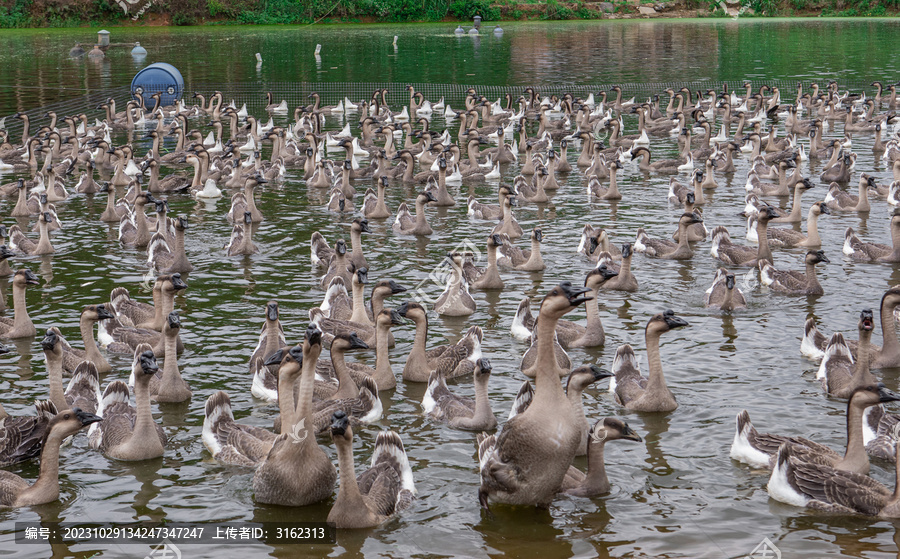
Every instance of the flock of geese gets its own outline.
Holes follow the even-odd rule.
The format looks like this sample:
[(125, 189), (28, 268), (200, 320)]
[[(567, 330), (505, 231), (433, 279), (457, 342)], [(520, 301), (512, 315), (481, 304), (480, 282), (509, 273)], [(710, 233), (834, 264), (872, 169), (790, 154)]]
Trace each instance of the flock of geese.
[[(664, 377), (660, 337), (689, 323), (669, 309), (648, 317), (645, 330), (646, 376), (631, 344), (618, 347), (610, 369), (573, 363), (566, 350), (602, 346), (606, 340), (597, 300), (607, 291), (639, 291), (633, 258), (696, 260), (698, 243), (710, 242), (710, 256), (722, 263), (703, 299), (707, 307), (735, 313), (748, 306), (739, 281), (752, 269), (769, 291), (791, 295), (823, 295), (816, 267), (830, 262), (818, 232), (818, 218), (838, 212), (869, 213), (871, 196), (900, 205), (900, 171), (896, 87), (875, 82), (877, 96), (842, 94), (835, 83), (805, 91), (801, 83), (792, 102), (770, 87), (740, 92), (667, 90), (668, 102), (623, 100), (620, 87), (585, 98), (545, 96), (529, 87), (521, 97), (492, 102), (470, 89), (458, 111), (408, 88), (410, 105), (393, 112), (382, 89), (363, 102), (324, 106), (317, 94), (294, 111), (268, 94), (267, 123), (215, 93), (208, 99), (196, 93), (197, 104), (160, 105), (160, 95), (130, 100), (120, 113), (113, 98), (99, 107), (106, 117), (91, 124), (86, 114), (56, 117), (34, 131), (23, 113), (21, 141), (0, 129), (0, 169), (21, 177), (0, 187), (0, 195), (16, 200), (11, 217), (36, 219), (37, 240), (20, 226), (0, 227), (0, 273), (12, 275), (13, 317), (0, 317), (0, 337), (19, 339), (39, 335), (26, 307), (26, 290), (40, 282), (29, 269), (12, 270), (8, 261), (21, 255), (52, 255), (51, 233), (58, 230), (70, 195), (107, 195), (101, 220), (116, 226), (122, 246), (147, 253), (146, 266), (155, 277), (152, 303), (132, 299), (125, 287), (114, 288), (108, 300), (84, 307), (79, 320), (83, 349), (70, 345), (56, 326), (41, 332), (49, 382), (48, 400), (36, 402), (36, 416), (9, 417), (0, 409), (0, 463), (7, 465), (40, 457), (40, 475), (34, 483), (0, 470), (0, 506), (19, 507), (57, 500), (60, 447), (85, 427), (89, 446), (116, 460), (147, 460), (164, 455), (168, 435), (153, 417), (152, 403), (189, 402), (194, 392), (177, 365), (183, 345), (175, 295), (189, 286), (183, 277), (194, 269), (186, 250), (187, 217), (168, 215), (167, 195), (215, 198), (230, 190), (232, 234), (222, 251), (230, 257), (255, 254), (254, 227), (267, 218), (256, 205), (257, 190), (284, 180), (286, 169), (297, 169), (307, 187), (327, 192), (327, 209), (350, 219), (349, 242), (314, 232), (309, 240), (311, 264), (321, 276), (322, 303), (311, 309), (302, 343), (290, 346), (274, 299), (266, 305), (258, 346), (250, 352), (247, 383), (254, 397), (276, 404), (280, 413), (272, 429), (235, 422), (228, 393), (219, 390), (206, 399), (202, 441), (216, 461), (252, 469), (254, 500), (299, 507), (331, 499), (340, 473), (340, 486), (327, 520), (344, 529), (378, 525), (412, 505), (417, 491), (402, 439), (395, 431), (378, 432), (369, 467), (357, 475), (352, 436), (384, 415), (380, 393), (403, 383), (427, 383), (421, 409), (434, 421), (476, 434), (480, 505), (489, 512), (492, 503), (546, 507), (561, 495), (592, 497), (610, 492), (603, 456), (607, 441), (643, 441), (627, 423), (614, 417), (587, 418), (581, 401), (584, 389), (605, 378), (618, 406), (642, 413), (667, 414), (679, 406)], [(427, 304), (393, 279), (373, 277), (362, 242), (372, 220), (390, 220), (392, 235), (431, 236), (430, 208), (460, 206), (482, 228), (486, 262), (472, 251), (454, 249), (438, 267), (445, 290), (433, 303), (433, 313), (466, 317), (477, 311), (471, 290), (507, 290), (517, 272), (545, 271), (542, 227), (524, 230), (514, 216), (519, 203), (545, 204), (569, 175), (579, 176), (588, 197), (601, 203), (627, 198), (616, 177), (622, 172), (671, 175), (666, 200), (676, 209), (677, 229), (663, 238), (643, 228), (617, 247), (604, 227), (585, 223), (577, 252), (591, 265), (585, 277), (559, 282), (541, 299), (537, 317), (523, 298), (512, 321), (511, 336), (531, 342), (519, 366), (526, 378), (502, 424), (490, 406), (491, 359), (481, 350), (485, 332), (474, 324), (454, 344), (436, 345), (429, 335)], [(758, 433), (745, 410), (738, 415), (731, 457), (754, 467), (772, 469), (768, 492), (779, 501), (820, 510), (900, 517), (900, 486), (892, 490), (869, 478), (869, 455), (896, 463), (900, 480), (900, 417), (881, 406), (899, 399), (870, 370), (900, 365), (894, 314), (900, 304), (900, 285), (886, 291), (879, 305), (882, 346), (871, 344), (876, 318), (869, 308), (859, 314), (858, 341), (821, 333), (812, 318), (806, 324), (800, 352), (821, 362), (817, 376), (830, 396), (847, 399), (847, 447), (843, 453), (799, 436)], [(735, 174), (735, 157), (750, 160), (746, 183), (747, 242), (737, 242), (722, 225), (708, 230), (702, 215), (721, 179)], [(859, 262), (900, 262), (900, 212), (890, 216), (891, 245), (864, 241), (849, 227), (841, 252)], [(874, 134), (874, 152), (889, 165), (894, 179), (885, 184), (854, 168), (853, 136)], [(414, 324), (414, 339), (398, 380), (389, 360), (395, 326)], [(807, 248), (804, 272), (775, 266), (779, 248)], [(147, 153), (113, 142), (115, 133), (146, 129)], [(130, 378), (113, 380), (107, 354), (133, 355)], [(801, 196), (819, 182), (829, 185), (828, 194), (807, 207), (805, 233), (796, 226), (805, 218)], [(359, 134), (323, 131), (327, 117), (339, 114), (359, 125)], [(414, 188), (413, 197), (392, 211), (384, 193), (398, 185)], [(655, 159), (650, 138), (672, 141), (680, 157)], [(455, 395), (447, 381), (473, 378), (475, 399)], [(823, 163), (820, 177), (803, 177), (797, 165), (808, 158)], [(473, 186), (496, 185), (497, 202), (476, 200)], [(375, 349), (374, 366), (346, 360), (346, 354)], [(440, 112), (449, 126), (441, 132), (429, 128), (431, 116)], [(587, 319), (582, 324), (563, 317), (584, 305)], [(319, 444), (335, 444), (337, 469)], [(211, 123), (207, 137), (192, 128), (195, 120)], [(574, 457), (587, 455), (587, 472), (573, 466)], [(788, 212), (770, 203), (794, 196)], [(451, 191), (468, 185), (468, 199), (456, 199)], [(637, 124), (636, 133), (624, 135), (626, 118)], [(783, 122), (786, 137), (777, 137), (774, 121)], [(390, 309), (388, 298), (406, 298)]]

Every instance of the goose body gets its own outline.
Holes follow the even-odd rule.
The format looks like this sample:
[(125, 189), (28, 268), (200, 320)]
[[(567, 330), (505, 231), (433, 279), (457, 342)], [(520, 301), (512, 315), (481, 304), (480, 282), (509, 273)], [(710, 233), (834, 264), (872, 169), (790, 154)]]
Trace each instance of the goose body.
[(704, 301), (706, 307), (715, 308), (728, 311), (746, 308), (747, 306), (744, 295), (735, 283), (735, 276), (729, 272), (724, 268), (719, 268), (714, 279), (712, 286), (705, 292)]
[(490, 362), (487, 358), (481, 358), (476, 361), (474, 370), (475, 390), (475, 400), (458, 397), (450, 391), (443, 376), (437, 371), (432, 372), (428, 382), (428, 386), (422, 401), (422, 406), (425, 414), (436, 420), (444, 422), (457, 429), (473, 431), (482, 431), (495, 429), (498, 423), (491, 410), (487, 387), (492, 368)]
[(758, 261), (761, 283), (773, 291), (791, 295), (823, 295), (824, 291), (816, 276), (816, 264), (830, 262), (822, 250), (808, 252), (805, 259), (806, 267), (806, 272), (777, 270), (768, 260), (763, 259)]

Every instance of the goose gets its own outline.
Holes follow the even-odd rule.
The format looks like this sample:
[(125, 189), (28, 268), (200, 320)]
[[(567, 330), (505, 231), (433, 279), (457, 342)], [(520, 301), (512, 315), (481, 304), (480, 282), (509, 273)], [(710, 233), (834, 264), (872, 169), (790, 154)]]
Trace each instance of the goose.
[(101, 186), (93, 179), (93, 174), (95, 167), (93, 162), (89, 161), (85, 170), (83, 170), (75, 187), (75, 191), (79, 193), (90, 194), (94, 194), (101, 191)]
[(436, 180), (432, 177), (428, 178), (425, 190), (431, 192), (435, 199), (431, 204), (442, 207), (450, 207), (456, 205), (456, 201), (448, 191), (446, 185), (446, 177), (447, 163), (444, 157), (438, 158), (438, 168), (439, 166), (438, 177)]
[(265, 367), (264, 363), (273, 353), (287, 345), (283, 328), (279, 320), (279, 311), (277, 301), (269, 301), (266, 306), (265, 321), (260, 331), (259, 342), (251, 354), (249, 362), (249, 371), (253, 373), (251, 387), (251, 394), (258, 398), (272, 402), (277, 401), (278, 369), (275, 365)]
[(822, 250), (808, 251), (805, 257), (806, 272), (777, 270), (768, 260), (760, 259), (758, 263), (761, 283), (772, 291), (792, 295), (823, 295), (824, 291), (816, 276), (816, 263), (831, 263)]
[[(330, 497), (337, 478), (335, 467), (309, 432), (313, 424), (313, 405), (312, 400), (314, 385), (315, 366), (322, 349), (322, 332), (311, 324), (307, 329), (302, 349), (301, 371), (295, 409), (290, 411), (291, 405), (285, 408), (293, 414), (282, 417), (282, 425), (291, 426), (290, 432), (279, 435), (256, 469), (253, 480), (254, 500), (260, 503), (290, 506), (302, 506), (322, 501)], [(296, 357), (285, 351), (284, 360), (296, 362)], [(293, 390), (285, 390), (282, 394), (293, 394)]]
[(864, 410), (884, 402), (900, 400), (900, 396), (892, 392), (880, 384), (858, 387), (851, 395), (847, 404), (846, 424), (847, 444), (844, 456), (830, 448), (802, 437), (791, 437), (780, 435), (758, 433), (751, 423), (748, 412), (744, 410), (737, 415), (735, 433), (730, 454), (733, 459), (757, 468), (776, 469), (776, 464), (778, 449), (783, 445), (788, 444), (800, 459), (806, 462), (825, 464), (838, 470), (863, 474), (869, 473), (870, 463), (863, 443), (863, 424)]
[(699, 205), (706, 204), (701, 185), (704, 174), (702, 170), (698, 169), (692, 172), (692, 176), (691, 185), (693, 188), (683, 185), (674, 177), (670, 178), (668, 197), (669, 202), (675, 204), (677, 203), (682, 204), (686, 203), (687, 194), (692, 193), (694, 196), (694, 204)]
[(516, 270), (534, 272), (544, 270), (546, 267), (542, 258), (540, 248), (543, 237), (542, 228), (534, 228), (531, 237), (531, 250), (522, 250), (511, 243), (509, 237), (505, 235), (500, 235), (503, 242), (499, 249), (504, 256), (497, 261), (498, 266), (510, 267)]
[(288, 108), (287, 101), (283, 100), (279, 103), (274, 103), (273, 96), (271, 92), (266, 92), (267, 100), (267, 104), (265, 110), (270, 113), (280, 115), (286, 115), (288, 112)]
[[(368, 304), (364, 299), (364, 286), (368, 279), (367, 271), (360, 276), (360, 270), (356, 270), (356, 277), (352, 282), (353, 295), (352, 299), (347, 295), (346, 286), (341, 278), (334, 278), (330, 284), (322, 303), (319, 308), (330, 318), (341, 320), (347, 320), (369, 326), (373, 325), (374, 318), (384, 307), (384, 302), (386, 298), (408, 290), (391, 279), (383, 279), (376, 282), (372, 289)], [(391, 343), (393, 346), (393, 339), (391, 335)]]
[[(696, 242), (704, 240), (708, 237), (709, 232), (703, 222), (691, 225), (687, 228), (688, 242)], [(695, 207), (695, 196), (693, 192), (689, 192), (685, 194), (684, 207), (684, 213), (693, 213), (696, 211), (701, 218), (703, 217), (702, 209)], [(674, 241), (679, 241), (679, 232), (677, 228), (672, 237)]]
[(426, 220), (424, 208), (428, 202), (435, 201), (435, 197), (431, 192), (423, 191), (417, 195), (415, 202), (415, 217), (410, 213), (405, 202), (400, 205), (397, 215), (391, 229), (397, 234), (424, 236), (431, 235), (433, 230)]
[(355, 472), (352, 443), (353, 431), (348, 417), (340, 411), (336, 411), (331, 419), (330, 431), (337, 450), (341, 482), (337, 497), (327, 517), (327, 521), (342, 529), (352, 529), (365, 528), (379, 525), (408, 508), (414, 499), (415, 491), (412, 473), (401, 438), (394, 431), (382, 431), (377, 434), (370, 467), (357, 477)]
[(491, 230), (491, 234), (505, 234), (511, 239), (517, 239), (524, 234), (522, 227), (519, 225), (512, 212), (512, 206), (518, 205), (517, 198), (515, 195), (504, 196), (502, 202), (502, 221)]
[(731, 240), (727, 229), (723, 226), (716, 226), (711, 233), (712, 242), (711, 253), (714, 258), (733, 266), (740, 266), (757, 267), (760, 260), (774, 261), (768, 241), (767, 230), (768, 221), (775, 215), (770, 207), (766, 206), (760, 210), (757, 220), (757, 236), (760, 241), (758, 247), (751, 247), (734, 244)]
[(385, 190), (388, 184), (388, 177), (383, 175), (377, 180), (377, 194), (369, 188), (366, 192), (363, 207), (363, 215), (368, 219), (382, 219), (387, 218), (393, 215), (386, 205), (384, 200)]
[(625, 422), (616, 418), (606, 417), (597, 421), (586, 434), (588, 462), (588, 471), (584, 473), (570, 466), (559, 492), (572, 496), (589, 498), (609, 493), (611, 488), (605, 469), (604, 456), (605, 442), (615, 440), (629, 440), (640, 443), (644, 440)]
[(472, 431), (482, 431), (496, 429), (497, 421), (491, 410), (491, 406), (488, 397), (488, 384), (492, 369), (490, 360), (486, 358), (481, 358), (476, 361), (474, 370), (475, 400), (463, 398), (452, 393), (447, 386), (444, 377), (437, 371), (432, 371), (422, 403), (425, 414), (438, 421), (445, 422), (453, 428)]
[(634, 251), (642, 253), (648, 256), (667, 259), (687, 260), (693, 258), (693, 251), (688, 242), (687, 227), (704, 221), (698, 212), (689, 213), (685, 213), (680, 217), (678, 231), (679, 239), (677, 243), (664, 239), (651, 239), (642, 228), (638, 229), (633, 247)]
[(94, 325), (101, 320), (115, 317), (104, 304), (90, 305), (84, 307), (80, 316), (79, 325), (82, 340), (85, 350), (72, 347), (57, 330), (63, 352), (63, 370), (73, 372), (82, 361), (90, 361), (95, 365), (99, 374), (111, 372), (111, 367), (105, 357), (101, 354), (94, 337), (93, 330)]
[(150, 380), (158, 371), (156, 359), (148, 344), (141, 344), (135, 351), (132, 373), (134, 377), (135, 407), (131, 407), (129, 388), (125, 382), (113, 381), (108, 384), (103, 396), (102, 407), (103, 419), (90, 434), (89, 441), (91, 447), (100, 450), (109, 457), (119, 460), (133, 461), (153, 459), (163, 455), (167, 442), (167, 437), (161, 426), (154, 422), (151, 410), (149, 386)]
[(193, 187), (200, 188), (201, 181), (204, 171), (201, 167), (201, 162), (196, 156), (189, 154), (186, 160), (195, 164), (195, 171), (193, 181), (179, 174), (171, 174), (160, 179), (159, 176), (159, 169), (160, 165), (158, 161), (152, 159), (145, 162), (139, 172), (142, 173), (149, 168), (150, 172), (150, 179), (147, 188), (149, 192), (157, 194), (162, 193), (170, 193), (183, 191)]
[(644, 172), (649, 172), (651, 171), (659, 173), (674, 174), (679, 172), (679, 167), (684, 163), (679, 159), (669, 159), (657, 161), (651, 163), (651, 153), (649, 148), (641, 146), (636, 149), (633, 148), (630, 153), (632, 162), (639, 159), (639, 169)]
[[(774, 499), (791, 505), (805, 507), (824, 512), (843, 514), (862, 514), (884, 518), (900, 518), (900, 483), (896, 483), (893, 491), (866, 475), (836, 469), (827, 465), (796, 458), (794, 446), (785, 443), (778, 450), (775, 467), (767, 485), (768, 492)], [(900, 481), (900, 460), (894, 454), (897, 465), (895, 477)], [(900, 445), (896, 450), (900, 454)]]
[(820, 176), (820, 180), (825, 183), (837, 182), (838, 183), (849, 183), (851, 176), (850, 172), (854, 161), (855, 154), (845, 154), (838, 157), (838, 162), (825, 170)]
[(138, 248), (144, 248), (149, 244), (151, 236), (149, 225), (144, 209), (147, 203), (155, 203), (157, 200), (148, 192), (140, 192), (136, 197), (134, 201), (134, 207), (132, 211), (122, 215), (120, 219), (119, 232), (118, 239), (123, 245)]
[(65, 439), (86, 427), (101, 420), (99, 416), (75, 408), (63, 410), (49, 421), (41, 452), (40, 472), (36, 481), (30, 485), (26, 480), (15, 474), (5, 471), (0, 471), (0, 507), (18, 507), (38, 505), (56, 501), (59, 496), (59, 449)]
[(127, 202), (123, 199), (116, 201), (116, 189), (107, 183), (99, 191), (108, 193), (107, 204), (103, 212), (100, 217), (100, 221), (108, 223), (116, 223), (121, 222), (122, 217), (128, 214), (130, 210), (127, 205)]
[[(123, 287), (114, 288), (110, 293), (110, 301), (106, 308), (114, 314), (116, 320), (123, 316), (138, 328), (145, 328), (161, 332), (167, 316), (174, 308), (174, 300), (176, 292), (188, 288), (187, 284), (183, 281), (180, 273), (158, 275), (153, 285), (153, 303), (149, 304), (132, 299), (127, 289)], [(115, 320), (99, 322), (100, 338), (109, 332), (108, 326), (116, 325)]]
[[(7, 277), (13, 274), (9, 264), (9, 258), (15, 256), (15, 253), (4, 244), (0, 244), (0, 277)], [(6, 231), (6, 227), (0, 224), (0, 243), (2, 243), (4, 239)], [(5, 309), (5, 304), (1, 306)]]
[[(792, 229), (780, 228), (767, 228), (767, 237), (770, 246), (786, 248), (803, 247), (816, 247), (821, 246), (821, 238), (818, 232), (818, 218), (822, 215), (831, 215), (831, 212), (822, 200), (811, 205), (807, 215), (807, 234)], [(755, 239), (756, 229), (755, 227), (748, 229), (748, 234), (752, 230)]]
[(153, 234), (148, 245), (148, 256), (147, 263), (151, 270), (158, 274), (171, 274), (190, 273), (194, 268), (186, 256), (184, 239), (185, 231), (189, 225), (186, 216), (178, 216), (175, 220), (175, 228), (174, 247), (171, 247), (164, 235), (158, 232)]
[(351, 264), (347, 255), (347, 250), (346, 241), (339, 239), (335, 244), (333, 250), (325, 244), (324, 238), (317, 231), (312, 236), (311, 243), (313, 246), (311, 257), (314, 265), (325, 265), (327, 270), (320, 283), (323, 288), (327, 287), (335, 277), (339, 277), (343, 280), (345, 284), (350, 283), (352, 275), (351, 268)]
[(478, 452), (481, 483), (479, 490), (479, 501), (482, 507), (488, 510), (490, 501), (514, 505), (529, 505), (547, 508), (559, 490), (580, 444), (579, 418), (567, 400), (555, 370), (555, 358), (553, 352), (554, 335), (559, 318), (589, 299), (583, 296), (588, 289), (574, 286), (567, 281), (551, 289), (542, 302), (540, 314), (543, 319), (537, 325), (538, 361), (536, 387), (532, 401), (528, 408), (508, 421), (499, 435), (478, 434)]
[(616, 159), (606, 163), (609, 174), (610, 182), (609, 186), (604, 186), (596, 176), (590, 176), (587, 187), (587, 191), (588, 197), (592, 195), (600, 199), (607, 200), (621, 200), (622, 196), (617, 187), (616, 171), (622, 168), (621, 163)]
[[(376, 360), (374, 369), (360, 363), (354, 363), (350, 372), (358, 386), (364, 375), (371, 377), (377, 390), (381, 391), (394, 389), (397, 383), (389, 359), (389, 347), (392, 339), (391, 326), (403, 324), (403, 319), (396, 310), (382, 309), (375, 315), (375, 338)], [(333, 371), (335, 368), (334, 364), (330, 364)], [(317, 366), (317, 374), (319, 369)]]
[(575, 412), (578, 420), (581, 437), (575, 456), (582, 456), (588, 454), (588, 439), (589, 425), (584, 413), (583, 402), (583, 393), (586, 388), (601, 379), (614, 377), (611, 372), (595, 364), (579, 366), (569, 373), (565, 388), (567, 400)]
[(10, 417), (0, 404), (0, 460), (0, 466), (4, 467), (31, 459), (40, 455), (49, 423), (57, 413), (57, 409), (51, 401), (35, 401), (36, 416), (22, 416)]
[(244, 180), (243, 187), (243, 191), (233, 194), (231, 208), (226, 216), (229, 221), (236, 222), (240, 221), (243, 217), (244, 212), (250, 211), (253, 223), (258, 223), (265, 219), (261, 211), (257, 209), (254, 191), (255, 187), (261, 184), (267, 184), (268, 180), (258, 173), (254, 175), (249, 176)]
[(848, 227), (845, 233), (845, 240), (843, 245), (842, 252), (853, 260), (873, 262), (900, 262), (900, 210), (895, 210), (891, 218), (890, 227), (892, 242), (892, 247), (878, 243), (863, 242), (856, 235), (852, 228)]
[(842, 190), (838, 184), (834, 182), (830, 185), (828, 193), (825, 198), (825, 204), (831, 209), (835, 211), (846, 211), (867, 212), (871, 209), (868, 199), (868, 189), (876, 187), (875, 178), (864, 173), (860, 176), (858, 196), (852, 195)]
[[(162, 332), (164, 341), (165, 355), (162, 371), (155, 374), (150, 380), (149, 386), (151, 397), (161, 403), (177, 403), (189, 400), (192, 394), (191, 390), (179, 371), (177, 360), (177, 340), (181, 326), (181, 322), (177, 312), (173, 311), (168, 315)], [(131, 378), (129, 384), (133, 385), (135, 379)]]
[(585, 224), (582, 230), (581, 238), (578, 246), (576, 252), (585, 254), (589, 260), (596, 261), (599, 259), (599, 255), (605, 252), (611, 255), (615, 261), (621, 260), (622, 256), (619, 248), (614, 246), (610, 241), (609, 236), (606, 230), (599, 226), (595, 227), (589, 224)]
[(435, 302), (434, 309), (439, 315), (448, 316), (468, 316), (475, 312), (476, 308), (475, 302), (468, 290), (468, 283), (463, 275), (463, 256), (457, 252), (452, 252), (445, 261), (449, 265), (450, 271), (445, 289)]
[(612, 369), (616, 378), (610, 383), (610, 392), (614, 392), (616, 402), (630, 410), (642, 412), (670, 412), (675, 410), (678, 404), (665, 382), (659, 348), (660, 335), (673, 329), (688, 326), (688, 322), (676, 316), (673, 310), (667, 310), (652, 317), (645, 328), (645, 337), (649, 367), (649, 377), (645, 378), (641, 374), (632, 347), (627, 344), (620, 346), (617, 350)]
[(710, 288), (706, 290), (704, 298), (705, 307), (716, 308), (727, 311), (731, 311), (739, 309), (743, 309), (747, 307), (746, 300), (740, 289), (735, 286), (735, 276), (724, 268), (719, 268), (716, 273), (713, 283)]
[(55, 253), (55, 250), (50, 242), (49, 235), (49, 226), (53, 221), (53, 217), (50, 211), (46, 211), (41, 214), (38, 222), (40, 229), (40, 236), (37, 242), (26, 237), (17, 224), (9, 227), (9, 248), (27, 255), (43, 255)]
[(26, 290), (28, 285), (40, 285), (37, 276), (29, 269), (19, 269), (13, 277), (13, 294), (14, 316), (11, 320), (9, 317), (0, 317), (0, 337), (14, 339), (32, 337), (37, 333), (33, 322), (28, 314), (26, 304)]
[(801, 195), (807, 190), (813, 188), (813, 185), (808, 178), (805, 178), (795, 184), (793, 198), (791, 213), (784, 213), (780, 210), (778, 211), (779, 215), (770, 220), (770, 223), (798, 223), (802, 221), (802, 208)]
[(412, 346), (403, 369), (403, 379), (408, 382), (428, 382), (431, 371), (438, 371), (443, 377), (448, 379), (469, 374), (473, 371), (475, 363), (482, 356), (481, 345), (483, 334), (481, 327), (472, 326), (456, 344), (441, 345), (426, 350), (426, 342), (428, 335), (428, 323), (426, 311), (419, 303), (408, 301), (400, 305), (397, 310), (400, 316), (412, 321), (415, 326), (415, 335)]
[[(379, 398), (377, 384), (371, 377), (365, 374), (361, 375), (361, 381), (359, 387), (352, 377), (344, 359), (344, 351), (359, 349), (366, 349), (370, 347), (353, 333), (346, 334), (342, 333), (333, 340), (331, 347), (331, 364), (335, 375), (338, 380), (338, 388), (328, 398), (314, 401), (312, 430), (317, 434), (326, 431), (329, 425), (328, 420), (335, 411), (341, 410), (348, 415), (354, 426), (371, 423), (380, 419), (383, 414), (383, 407)], [(276, 430), (280, 430), (281, 426), (276, 420)]]
[(100, 413), (102, 409), (102, 395), (100, 389), (99, 374), (95, 365), (89, 361), (84, 361), (75, 367), (75, 371), (64, 392), (63, 381), (64, 342), (57, 328), (53, 327), (47, 330), (45, 336), (41, 341), (41, 345), (44, 352), (48, 375), (49, 393), (49, 398), (57, 410), (76, 406), (92, 413)]
[(222, 191), (216, 185), (216, 180), (211, 178), (207, 180), (202, 189), (191, 190), (191, 195), (198, 199), (214, 199), (222, 197)]
[[(324, 343), (329, 346), (334, 337), (342, 333), (356, 332), (371, 347), (375, 342), (375, 330), (374, 325), (366, 312), (363, 302), (363, 295), (364, 285), (368, 283), (366, 267), (353, 271), (354, 311), (349, 320), (345, 319), (329, 318), (321, 308), (315, 307), (309, 311), (310, 320), (323, 332)], [(390, 341), (393, 345), (393, 337)]]
[[(893, 317), (896, 309), (900, 304), (900, 286), (894, 286), (886, 291), (882, 297), (879, 311), (882, 334), (882, 348), (872, 347), (871, 368), (900, 367), (900, 344), (897, 340), (896, 327)], [(809, 318), (805, 323), (804, 334), (801, 344), (801, 354), (814, 359), (821, 359), (830, 339), (819, 331), (813, 318)], [(858, 343), (854, 340), (850, 340), (846, 343), (853, 357), (857, 353)]]
[(871, 374), (869, 364), (872, 331), (874, 327), (873, 314), (870, 309), (865, 309), (861, 312), (858, 324), (859, 334), (859, 342), (857, 348), (857, 360), (855, 364), (842, 334), (838, 333), (833, 334), (825, 349), (825, 354), (816, 375), (818, 379), (822, 381), (823, 387), (829, 395), (840, 398), (848, 398), (857, 387), (877, 384), (878, 380)]
[(361, 268), (368, 268), (368, 264), (361, 245), (361, 234), (372, 232), (369, 228), (367, 219), (361, 218), (355, 218), (351, 224), (351, 229), (350, 233), (352, 250), (349, 256), (349, 262), (358, 269)]
[(631, 270), (633, 254), (632, 243), (624, 243), (621, 249), (622, 257), (622, 261), (620, 265), (615, 264), (613, 256), (607, 252), (600, 252), (598, 256), (598, 266), (604, 265), (609, 270), (617, 274), (599, 285), (599, 289), (632, 292), (638, 291), (638, 283)]
[(463, 265), (463, 273), (467, 282), (477, 289), (490, 290), (504, 289), (504, 283), (499, 274), (497, 255), (498, 250), (503, 244), (503, 240), (500, 235), (493, 234), (488, 237), (487, 248), (487, 254), (488, 262), (486, 268), (478, 268), (467, 258)]
[(245, 211), (244, 216), (243, 223), (236, 223), (233, 227), (229, 242), (225, 244), (224, 248), (227, 256), (247, 255), (256, 254), (260, 252), (259, 248), (252, 240), (253, 219), (250, 211)]

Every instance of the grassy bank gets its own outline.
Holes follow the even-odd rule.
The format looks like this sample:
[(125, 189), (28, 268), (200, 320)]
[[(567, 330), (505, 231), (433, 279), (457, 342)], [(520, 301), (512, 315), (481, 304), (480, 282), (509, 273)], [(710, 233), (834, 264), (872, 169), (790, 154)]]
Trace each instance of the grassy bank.
[[(475, 15), (481, 15), (485, 21), (514, 20), (549, 20), (645, 17), (723, 17), (741, 10), (743, 16), (873, 16), (896, 15), (900, 6), (900, 0), (745, 0), (727, 5), (720, 0), (609, 0), (605, 1), (511, 0), (0, 0), (0, 28), (101, 26), (106, 25), (198, 25), (285, 24), (323, 22), (358, 22), (471, 21)], [(641, 13), (640, 7), (655, 9), (654, 13)]]

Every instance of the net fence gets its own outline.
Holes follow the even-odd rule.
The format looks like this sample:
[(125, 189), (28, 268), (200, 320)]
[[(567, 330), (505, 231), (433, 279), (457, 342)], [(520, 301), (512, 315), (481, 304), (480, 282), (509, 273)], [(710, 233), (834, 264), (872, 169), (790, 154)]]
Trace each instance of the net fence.
[[(702, 80), (697, 81), (588, 84), (493, 85), (371, 82), (304, 82), (264, 81), (233, 83), (196, 83), (183, 86), (185, 104), (197, 103), (193, 93), (200, 93), (208, 99), (216, 91), (221, 91), (226, 103), (233, 101), (240, 108), (244, 103), (251, 114), (262, 115), (268, 102), (267, 93), (271, 93), (275, 103), (286, 101), (291, 115), (296, 107), (311, 104), (310, 94), (319, 93), (322, 106), (333, 106), (346, 98), (356, 103), (371, 99), (375, 91), (386, 90), (384, 97), (396, 111), (410, 102), (409, 86), (433, 102), (442, 99), (453, 108), (462, 108), (468, 91), (472, 89), (492, 101), (510, 94), (515, 99), (531, 86), (540, 96), (562, 95), (568, 93), (584, 99), (592, 93), (598, 101), (601, 92), (607, 92), (613, 100), (616, 94), (609, 90), (616, 85), (622, 89), (623, 100), (634, 96), (640, 102), (659, 94), (663, 102), (668, 103), (667, 89), (678, 90), (686, 87), (696, 97), (698, 91), (706, 96), (708, 91), (733, 91), (740, 96), (745, 95), (745, 84), (749, 83), (753, 93), (765, 85), (780, 88), (782, 103), (795, 101), (798, 80), (761, 80), (724, 81)], [(129, 86), (89, 92), (71, 97), (63, 101), (24, 111), (31, 119), (33, 132), (41, 125), (47, 123), (46, 112), (53, 111), (60, 117), (84, 113), (91, 119), (104, 117), (105, 113), (97, 107), (109, 99), (115, 99), (119, 111), (123, 110), (131, 95)], [(870, 81), (849, 80), (837, 82), (841, 92), (874, 94), (875, 90)], [(12, 140), (22, 133), (22, 121), (6, 114), (5, 125)], [(802, 79), (804, 92), (809, 92), (812, 83), (818, 83), (821, 92), (828, 86), (827, 82)], [(147, 89), (158, 88), (163, 90), (171, 84), (144, 84)], [(146, 99), (148, 106), (152, 106), (152, 100)]]

